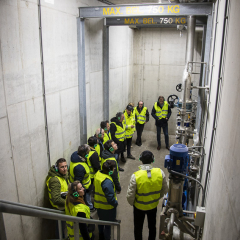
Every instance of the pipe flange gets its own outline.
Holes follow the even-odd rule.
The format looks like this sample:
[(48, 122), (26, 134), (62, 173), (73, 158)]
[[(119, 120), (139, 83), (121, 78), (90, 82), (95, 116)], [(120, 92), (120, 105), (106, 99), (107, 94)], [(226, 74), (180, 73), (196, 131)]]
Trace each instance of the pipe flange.
[(174, 213), (177, 218), (179, 217), (179, 214), (178, 210), (177, 210), (173, 208), (169, 208), (167, 212), (167, 216), (170, 216), (172, 212), (173, 213)]

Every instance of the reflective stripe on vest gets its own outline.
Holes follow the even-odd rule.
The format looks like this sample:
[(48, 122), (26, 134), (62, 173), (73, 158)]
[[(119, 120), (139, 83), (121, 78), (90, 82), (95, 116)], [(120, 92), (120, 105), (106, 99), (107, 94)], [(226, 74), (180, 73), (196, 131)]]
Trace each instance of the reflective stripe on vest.
[(116, 166), (116, 168), (118, 175), (118, 179), (120, 183), (120, 178), (118, 166), (117, 162), (115, 158), (116, 157), (109, 157), (111, 158), (104, 159), (102, 160), (101, 165), (101, 169), (102, 171), (102, 167), (103, 163), (109, 160), (110, 161), (114, 161)]
[(154, 106), (156, 113), (155, 115), (159, 118), (158, 119), (166, 118), (168, 114), (168, 105), (167, 101), (164, 101), (164, 104), (162, 110), (157, 104), (157, 102), (155, 102)]
[[(127, 138), (131, 138), (133, 135), (135, 131), (135, 118), (133, 114), (131, 113), (129, 117), (126, 111), (124, 113), (124, 117), (125, 117), (123, 122), (124, 124), (125, 126), (126, 124), (126, 133), (125, 137)], [(128, 126), (132, 126), (130, 125), (134, 125), (134, 128), (128, 128)]]
[(90, 186), (91, 185), (90, 170), (86, 162), (75, 162), (77, 163), (70, 162), (70, 178), (69, 178), (71, 183), (74, 182), (75, 178), (74, 173), (74, 168), (78, 165), (82, 165), (84, 168), (86, 172), (82, 181), (82, 184), (85, 189), (88, 189)]
[(115, 133), (115, 137), (120, 141), (124, 141), (125, 139), (125, 127), (123, 123), (123, 128), (118, 125), (114, 122), (112, 123), (115, 124), (116, 128), (117, 129)]
[(138, 122), (136, 123), (143, 124), (146, 122), (146, 117), (147, 107), (144, 107), (141, 112), (140, 114), (138, 111), (136, 106), (135, 108), (135, 113), (137, 117), (136, 121)]
[(110, 132), (108, 133), (104, 133), (103, 144), (104, 144), (109, 140), (111, 140), (111, 133)]
[(162, 173), (160, 168), (153, 168), (149, 171), (151, 171), (151, 178), (148, 178), (147, 171), (148, 170), (140, 170), (134, 173), (135, 174), (137, 187), (135, 198), (134, 206), (139, 209), (142, 210), (150, 210), (156, 208), (159, 202), (160, 196), (160, 192), (162, 188), (162, 181), (163, 181), (162, 177)]
[(115, 208), (107, 202), (107, 198), (106, 198), (101, 185), (104, 180), (108, 179), (112, 182), (115, 194), (114, 194), (116, 201), (117, 199), (115, 190), (115, 186), (112, 179), (109, 175), (101, 173), (102, 172), (98, 171), (95, 176), (94, 181), (95, 190), (94, 197), (94, 206), (95, 208), (109, 210)]
[[(55, 177), (59, 180), (61, 187), (61, 191), (59, 194), (61, 194), (61, 192), (65, 192), (69, 191), (68, 190), (68, 184), (64, 178), (65, 177), (53, 176)], [(49, 187), (49, 182), (52, 177), (49, 177), (46, 182), (46, 183), (48, 190), (49, 200), (52, 206), (58, 209), (58, 206), (52, 203), (54, 202), (52, 202), (51, 189)]]
[[(75, 217), (77, 216), (78, 212), (82, 212), (85, 213), (87, 219), (90, 219), (90, 211), (89, 207), (83, 204), (80, 204), (74, 205), (71, 203), (69, 203), (69, 210), (66, 204), (65, 202), (65, 211), (66, 215), (74, 216)], [(67, 221), (66, 223), (68, 232), (68, 237), (69, 235), (70, 240), (74, 240), (74, 223), (72, 222)], [(79, 240), (83, 240), (83, 238), (79, 229)], [(92, 233), (89, 233), (89, 237), (91, 238), (92, 237)]]
[(90, 178), (93, 179), (95, 174), (94, 170), (91, 164), (90, 158), (96, 151), (91, 149), (91, 151), (90, 151), (88, 156), (87, 159), (87, 163), (89, 167), (90, 173)]

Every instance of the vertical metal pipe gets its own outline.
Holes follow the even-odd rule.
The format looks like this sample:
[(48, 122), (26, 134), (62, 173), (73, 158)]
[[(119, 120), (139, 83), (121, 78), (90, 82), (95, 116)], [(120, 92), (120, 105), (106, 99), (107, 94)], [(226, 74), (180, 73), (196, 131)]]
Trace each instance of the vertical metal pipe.
[(0, 240), (7, 240), (5, 228), (3, 214), (4, 213), (0, 212)]
[(78, 78), (79, 98), (79, 111), (80, 131), (80, 144), (88, 143), (87, 142), (87, 125), (86, 96), (86, 89), (85, 68), (85, 20), (83, 19), (77, 18), (77, 26), (78, 46)]
[(104, 24), (103, 31), (103, 115), (105, 120), (109, 120), (109, 26), (105, 26)]
[(41, 10), (41, 0), (38, 0), (38, 14), (39, 32), (39, 39), (40, 49), (41, 67), (42, 86), (43, 105), (44, 109), (44, 117), (45, 127), (46, 145), (47, 151), (48, 165), (49, 169), (51, 167), (50, 154), (49, 140), (48, 129), (47, 113), (46, 100), (45, 82), (44, 65), (43, 49), (42, 34), (42, 29)]
[(62, 231), (62, 225), (61, 220), (58, 220), (58, 226), (59, 236), (60, 240), (63, 240)]
[(74, 222), (74, 239), (79, 239), (79, 223), (78, 222)]
[(120, 223), (117, 227), (117, 240), (120, 240)]

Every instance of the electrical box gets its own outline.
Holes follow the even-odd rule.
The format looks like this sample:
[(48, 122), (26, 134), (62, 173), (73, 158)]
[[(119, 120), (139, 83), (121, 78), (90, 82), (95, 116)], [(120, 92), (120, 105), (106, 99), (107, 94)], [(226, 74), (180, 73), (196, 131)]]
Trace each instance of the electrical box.
[(205, 215), (206, 211), (205, 213), (205, 207), (201, 207), (197, 206), (195, 216), (195, 221), (194, 225), (196, 226), (203, 227), (204, 225)]

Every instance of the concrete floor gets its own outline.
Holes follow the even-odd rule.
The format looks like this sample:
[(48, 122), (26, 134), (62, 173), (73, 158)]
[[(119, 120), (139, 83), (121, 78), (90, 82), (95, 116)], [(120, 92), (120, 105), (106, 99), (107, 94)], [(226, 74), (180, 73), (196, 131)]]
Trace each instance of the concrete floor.
[[(157, 148), (156, 132), (148, 131), (143, 131), (142, 140), (143, 146), (139, 147), (135, 144), (136, 136), (136, 132), (133, 137), (132, 148), (132, 155), (137, 159), (135, 160), (127, 159), (127, 163), (122, 163), (120, 160), (120, 165), (125, 171), (120, 173), (120, 181), (122, 188), (122, 192), (117, 196), (119, 204), (117, 208), (117, 219), (121, 219), (121, 240), (134, 240), (133, 223), (133, 207), (128, 204), (126, 197), (127, 190), (131, 175), (138, 170), (138, 166), (142, 163), (138, 159), (141, 152), (148, 150), (152, 151), (155, 157), (155, 161), (153, 164), (154, 167), (158, 167), (162, 169), (168, 178), (168, 171), (164, 167), (164, 163), (165, 155), (169, 154), (169, 151), (165, 147), (164, 135), (161, 136), (162, 148), (159, 152)], [(157, 219), (157, 235), (156, 239), (158, 239), (159, 231), (159, 217), (161, 210), (162, 203), (162, 199), (161, 199), (158, 206)], [(145, 218), (144, 226), (143, 231), (143, 240), (148, 238), (148, 233), (147, 218)], [(175, 143), (175, 136), (170, 134), (169, 139), (170, 146)], [(97, 214), (96, 212), (92, 214), (93, 219), (97, 219)], [(97, 227), (95, 233), (96, 237), (95, 240), (98, 240), (98, 234)], [(116, 234), (116, 227), (115, 230), (115, 239), (117, 239)]]

